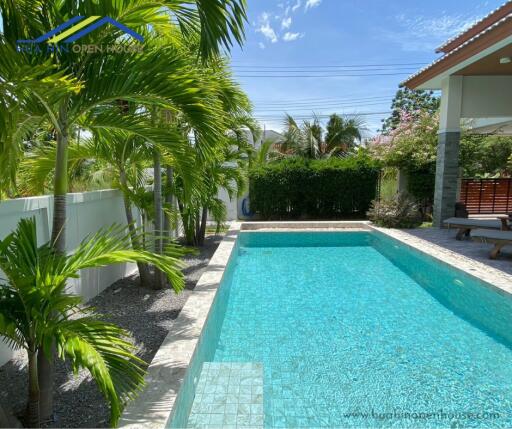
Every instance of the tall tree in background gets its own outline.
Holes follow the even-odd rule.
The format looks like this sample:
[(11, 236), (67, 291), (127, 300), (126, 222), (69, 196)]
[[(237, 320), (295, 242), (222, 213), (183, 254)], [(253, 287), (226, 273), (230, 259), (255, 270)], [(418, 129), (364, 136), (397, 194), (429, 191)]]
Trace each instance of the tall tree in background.
[(398, 89), (391, 106), (392, 111), (391, 116), (384, 120), (381, 131), (385, 134), (395, 129), (400, 125), (402, 116), (405, 113), (413, 116), (418, 115), (422, 112), (426, 112), (433, 115), (437, 112), (440, 106), (440, 98), (434, 95), (434, 91), (412, 90), (402, 85)]

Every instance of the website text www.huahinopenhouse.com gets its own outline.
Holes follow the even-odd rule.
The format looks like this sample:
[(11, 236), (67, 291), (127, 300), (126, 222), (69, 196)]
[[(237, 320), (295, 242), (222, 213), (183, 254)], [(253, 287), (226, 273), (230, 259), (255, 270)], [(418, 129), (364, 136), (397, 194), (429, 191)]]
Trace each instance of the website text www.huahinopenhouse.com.
[(418, 421), (425, 420), (442, 420), (446, 421), (461, 420), (469, 420), (473, 421), (478, 420), (493, 420), (498, 419), (502, 416), (498, 412), (486, 411), (447, 411), (443, 410), (431, 411), (406, 411), (402, 410), (384, 411), (372, 410), (366, 411), (357, 411), (345, 413), (344, 417), (348, 419), (372, 419), (385, 421), (402, 420), (414, 420)]

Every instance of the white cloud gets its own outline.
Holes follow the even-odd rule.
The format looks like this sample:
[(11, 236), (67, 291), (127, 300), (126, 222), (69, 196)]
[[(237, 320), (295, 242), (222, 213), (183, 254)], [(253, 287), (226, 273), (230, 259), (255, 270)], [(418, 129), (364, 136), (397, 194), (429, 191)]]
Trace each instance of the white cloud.
[(389, 40), (400, 45), (404, 51), (432, 51), (445, 41), (464, 31), (474, 23), (478, 18), (471, 15), (445, 15), (438, 17), (415, 16), (411, 17), (402, 14), (395, 17), (397, 24), (392, 31), (388, 28), (381, 32)]
[(260, 49), (265, 49), (265, 44), (261, 42), (259, 42), (258, 45)]
[(297, 0), (297, 1), (294, 6), (292, 6), (291, 10), (293, 11), (291, 12), (296, 12), (296, 10), (298, 10), (301, 6), (301, 0)]
[(281, 28), (285, 29), (289, 29), (292, 23), (292, 18), (290, 17), (286, 17), (285, 19), (284, 17), (281, 23)]
[(256, 31), (261, 33), (268, 40), (272, 43), (276, 43), (278, 40), (277, 34), (270, 24), (270, 17), (268, 13), (264, 12), (260, 16), (259, 20), (260, 24)]
[(300, 39), (298, 38), (302, 38), (304, 34), (302, 33), (298, 33), (286, 32), (283, 37), (283, 41), (288, 42), (294, 41)]
[(309, 9), (314, 8), (320, 5), (320, 4), (322, 0), (307, 0), (305, 7), (306, 12)]

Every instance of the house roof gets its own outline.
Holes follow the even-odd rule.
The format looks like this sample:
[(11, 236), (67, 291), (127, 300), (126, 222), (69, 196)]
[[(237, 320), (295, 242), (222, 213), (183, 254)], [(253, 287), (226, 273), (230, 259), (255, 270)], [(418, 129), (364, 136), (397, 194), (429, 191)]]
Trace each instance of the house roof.
[(509, 14), (512, 13), (512, 0), (509, 0), (501, 6), (494, 10), (484, 17), (471, 25), (469, 28), (445, 42), (439, 47), (436, 49), (436, 53), (448, 53), (465, 42), (477, 35)]
[(469, 59), (476, 56), (489, 48), (498, 44), (512, 35), (512, 0), (510, 0), (462, 33), (447, 42), (438, 48), (437, 52), (444, 52), (443, 56), (408, 78), (404, 83), (408, 88), (415, 89), (445, 72), (459, 65), (462, 68), (470, 64)]

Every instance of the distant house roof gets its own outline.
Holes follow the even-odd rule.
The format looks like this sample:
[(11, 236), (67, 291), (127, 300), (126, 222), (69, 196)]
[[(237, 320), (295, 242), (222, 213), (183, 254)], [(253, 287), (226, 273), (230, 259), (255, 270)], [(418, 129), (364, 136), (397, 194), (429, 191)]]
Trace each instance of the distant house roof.
[(512, 0), (510, 0), (457, 36), (451, 39), (438, 48), (436, 52), (443, 52), (443, 56), (407, 79), (404, 83), (407, 87), (414, 89), (424, 87), (435, 89), (439, 86), (439, 81), (435, 81), (436, 77), (445, 74), (475, 75), (480, 74), (512, 74), (512, 65), (500, 65), (498, 61), (494, 61), (478, 68), (464, 69), (495, 51), (502, 49), (500, 55), (511, 53), (510, 44), (512, 40)]
[(253, 141), (253, 137), (251, 132), (247, 130), (246, 132), (247, 136), (248, 143), (252, 145), (257, 149), (261, 146), (261, 143), (267, 140), (272, 140), (270, 141), (276, 142), (282, 139), (283, 138), (282, 134), (279, 133), (273, 130), (266, 130), (262, 132), (260, 137), (255, 141)]

